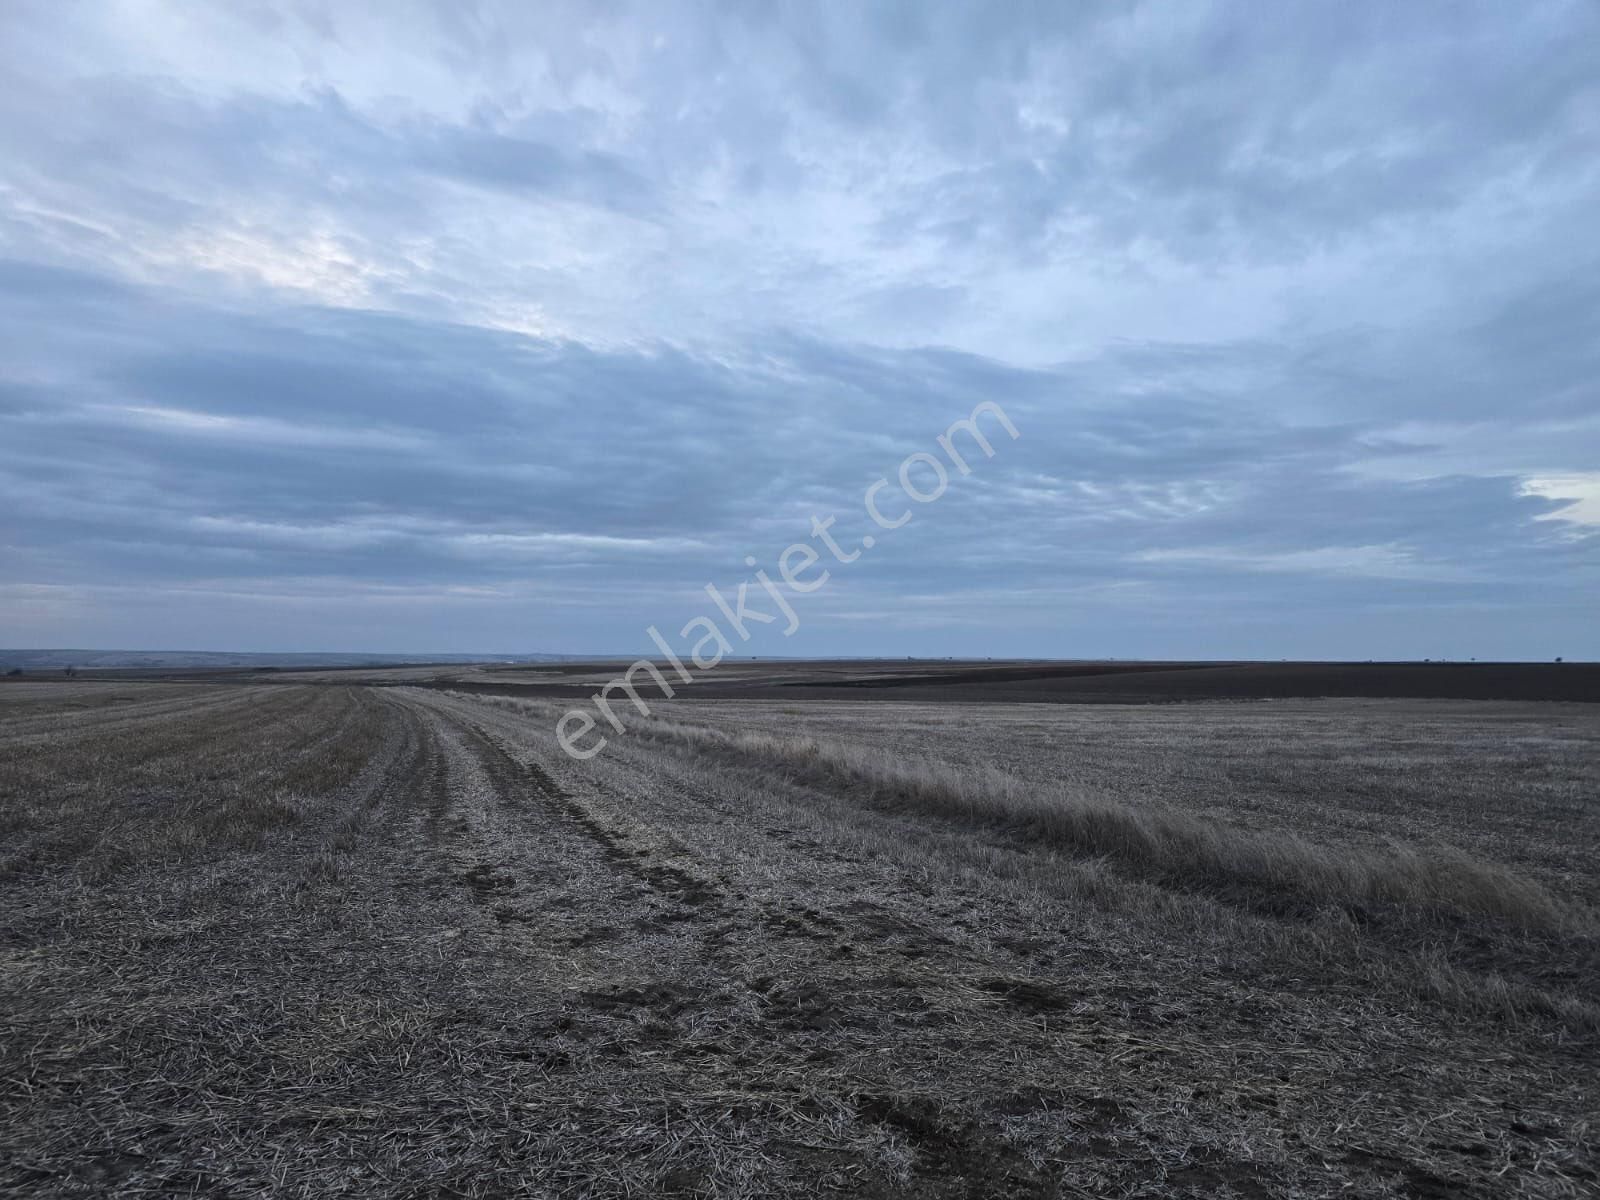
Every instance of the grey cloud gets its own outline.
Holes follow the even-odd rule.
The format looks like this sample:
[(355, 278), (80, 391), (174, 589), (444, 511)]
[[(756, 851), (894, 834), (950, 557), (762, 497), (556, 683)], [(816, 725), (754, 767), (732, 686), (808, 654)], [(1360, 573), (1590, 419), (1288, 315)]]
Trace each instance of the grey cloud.
[[(1584, 4), (1437, 11), (1372, 3), (1280, 14), (1224, 4), (818, 8), (420, 5), (366, 10), (311, 4), (208, 11), (129, 43), (114, 12), (62, 7), (12, 14), (0, 59), (20, 82), (0, 99), (0, 501), (8, 578), (93, 608), (138, 586), (187, 606), (259, 594), (348, 629), (341, 593), (481, 619), (448, 648), (481, 649), (537, 610), (550, 649), (619, 649), (644, 625), (834, 513), (859, 536), (861, 489), (985, 399), (1003, 402), (1025, 433), (818, 599), (814, 650), (873, 650), (872, 612), (980, 639), (998, 610), (1036, 639), (1016, 652), (1116, 652), (1204, 612), (1246, 641), (1252, 621), (1317, 641), (1340, 607), (1399, 640), (1405, 613), (1461, 613), (1460, 629), (1570, 622), (1597, 583), (1596, 533), (1532, 478), (1582, 490), (1599, 461), (1595, 200), (1599, 18)], [(1118, 644), (1051, 641), (1054, 627)], [(415, 641), (445, 618), (397, 624)]]
[[(1200, 403), (1169, 389), (1113, 402), (1075, 403), (1071, 371), (1022, 371), (968, 355), (845, 348), (791, 338), (741, 360), (715, 362), (677, 350), (611, 353), (376, 316), (306, 310), (273, 318), (171, 312), (139, 337), (143, 310), (136, 304), (79, 331), (74, 356), (95, 364), (93, 404), (68, 375), (48, 404), (8, 414), (0, 474), (20, 525), (22, 557), (76, 581), (177, 580), (200, 564), (211, 577), (361, 578), (426, 584), (558, 574), (595, 582), (627, 578), (643, 610), (740, 569), (743, 553), (771, 553), (808, 532), (809, 515), (833, 512), (859, 537), (861, 488), (985, 399), (999, 397), (1026, 433), (886, 548), (859, 586), (961, 591), (1002, 560), (1037, 588), (1239, 575), (1276, 559), (1330, 590), (1322, 565), (1353, 548), (1389, 547), (1378, 561), (1434, 565), (1378, 573), (1425, 589), (1440, 575), (1493, 592), (1569, 554), (1533, 524), (1554, 502), (1518, 495), (1512, 478), (1377, 484), (1350, 479), (1342, 469), (1371, 455), (1365, 426), (1295, 427), (1230, 415), (1215, 395)], [(72, 276), (57, 288), (81, 305), (87, 281)], [(1362, 591), (1362, 571), (1332, 584), (1342, 594)], [(165, 416), (131, 420), (124, 409), (157, 406)]]
[(419, 158), (429, 168), (476, 182), (512, 190), (529, 189), (557, 194), (595, 204), (629, 210), (649, 208), (651, 190), (646, 181), (615, 156), (592, 151), (574, 155), (554, 146), (522, 138), (477, 131), (439, 135)]

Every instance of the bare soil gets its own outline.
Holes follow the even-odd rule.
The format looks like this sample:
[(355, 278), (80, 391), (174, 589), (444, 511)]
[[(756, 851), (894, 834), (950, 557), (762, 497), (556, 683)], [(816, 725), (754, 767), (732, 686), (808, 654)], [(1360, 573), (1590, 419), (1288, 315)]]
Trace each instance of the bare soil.
[[(1302, 698), (1404, 698), (1600, 702), (1600, 663), (1352, 662), (1012, 662), (868, 661), (796, 662), (726, 661), (692, 685), (696, 697), (729, 699), (890, 701), (900, 703), (1012, 704), (1017, 703), (1134, 704)], [(581, 699), (620, 673), (627, 663), (611, 662), (467, 668), (441, 673), (412, 672), (407, 678), (479, 693)], [(646, 677), (641, 690), (655, 696)]]
[[(545, 1196), (1586, 1196), (1600, 1191), (1594, 925), (1600, 711), (1585, 705), (1335, 702), (1130, 709), (833, 703), (795, 687), (780, 701), (677, 702), (585, 764), (553, 743), (554, 703), (430, 687), (352, 685), (348, 676), (314, 685), (81, 682), (0, 687), (0, 874), (6, 917), (0, 956), (0, 1186), (4, 1195)], [(1516, 929), (1439, 912), (1356, 912), (1202, 888), (1032, 842), (1016, 830), (953, 819), (773, 761), (672, 735), (673, 722), (732, 733), (799, 732), (950, 770), (1004, 769), (1023, 781), (1066, 782), (1118, 803), (1181, 805), (1234, 829), (1283, 829), (1360, 854), (1391, 839), (1445, 842), (1523, 873), (1576, 907), (1561, 929)]]

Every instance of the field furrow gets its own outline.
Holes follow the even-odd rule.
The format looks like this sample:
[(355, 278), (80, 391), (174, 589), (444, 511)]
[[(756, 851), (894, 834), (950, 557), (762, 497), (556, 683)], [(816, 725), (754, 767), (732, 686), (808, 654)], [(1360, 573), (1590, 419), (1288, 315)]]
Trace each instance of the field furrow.
[[(1555, 712), (1556, 770), (1518, 838), (1473, 798), (1527, 746), (1529, 712), (1454, 729), (1449, 711), (1412, 712), (1383, 735), (1364, 725), (1377, 766), (1345, 775), (1350, 810), (1291, 827), (1278, 803), (1255, 803), (1296, 770), (1241, 754), (1245, 727), (1260, 755), (1320, 756), (1297, 739), (1305, 714), (1192, 713), (1178, 747), (1200, 782), (1185, 808), (1179, 768), (1158, 750), (1172, 713), (969, 712), (926, 734), (914, 707), (838, 713), (770, 704), (692, 703), (640, 718), (593, 761), (569, 759), (554, 740), (555, 704), (433, 689), (324, 683), (118, 697), (96, 684), (89, 710), (11, 700), (0, 713), (0, 797), (7, 826), (6, 929), (0, 948), (0, 1190), (9, 1195), (797, 1195), (947, 1196), (1334, 1195), (1583, 1196), (1597, 1185), (1594, 1070), (1600, 1059), (1591, 890), (1563, 885), (1572, 862), (1538, 841), (1542, 812), (1578, 799), (1594, 730)], [(1460, 855), (1423, 889), (1359, 903), (1343, 892), (1400, 851), (1367, 835), (1362, 816), (1399, 753), (1446, 772), (1429, 799)], [(1205, 835), (1211, 858), (1183, 864), (1051, 830), (1073, 804), (1115, 827)], [(1053, 760), (1001, 771), (985, 737), (1096, 745), (1066, 789)], [(1246, 803), (1231, 813), (1208, 761), (1183, 739), (1229, 737)], [(1270, 880), (1221, 855), (1292, 833), (1297, 848)], [(1154, 796), (1105, 765), (1141, 744)], [(1461, 888), (1514, 879), (1535, 890), (1482, 899)], [(1450, 749), (1458, 739), (1503, 747), (1496, 759)], [(1555, 909), (1515, 909), (1538, 894)]]

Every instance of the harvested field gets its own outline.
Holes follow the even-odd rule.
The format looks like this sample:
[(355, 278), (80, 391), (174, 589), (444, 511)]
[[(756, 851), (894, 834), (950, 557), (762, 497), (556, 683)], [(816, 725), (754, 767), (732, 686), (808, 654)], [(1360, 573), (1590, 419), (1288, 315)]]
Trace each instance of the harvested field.
[(1600, 708), (1578, 703), (1347, 699), (1109, 706), (827, 699), (802, 686), (773, 699), (684, 699), (657, 708), (588, 763), (567, 758), (553, 740), (559, 698), (458, 690), (489, 673), (411, 669), (401, 677), (331, 672), (310, 682), (29, 682), (0, 685), (0, 885), (5, 888), (0, 1183), (5, 1195), (546, 1196), (1586, 1196), (1600, 1189), (1596, 1080), (1600, 1059)]
[[(696, 686), (696, 697), (795, 702), (813, 700), (985, 703), (1145, 704), (1206, 701), (1311, 698), (1452, 699), (1600, 702), (1600, 663), (1383, 662), (1266, 662), (854, 661), (813, 662), (753, 661), (727, 662)], [(583, 698), (626, 665), (616, 661), (545, 666), (504, 666), (431, 672), (463, 690), (488, 694)], [(367, 677), (425, 682), (426, 671), (368, 671)]]

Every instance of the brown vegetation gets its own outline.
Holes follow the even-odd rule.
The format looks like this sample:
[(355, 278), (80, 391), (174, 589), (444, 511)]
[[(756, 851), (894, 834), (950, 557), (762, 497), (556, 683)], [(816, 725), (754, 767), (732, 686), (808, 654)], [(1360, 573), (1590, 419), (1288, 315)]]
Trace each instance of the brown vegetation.
[(773, 733), (729, 732), (703, 726), (657, 720), (643, 730), (648, 736), (750, 757), (760, 766), (809, 782), (857, 791), (870, 803), (999, 827), (1023, 838), (1106, 858), (1155, 878), (1223, 890), (1242, 885), (1317, 901), (1350, 904), (1437, 904), (1534, 928), (1590, 930), (1596, 926), (1594, 915), (1562, 902), (1540, 885), (1496, 864), (1479, 861), (1459, 852), (1320, 847), (1289, 831), (1255, 832), (1167, 808), (1138, 808), (1082, 798), (1059, 788), (1047, 792), (994, 768), (964, 771), (903, 761), (884, 750)]
[(555, 704), (361, 684), (347, 675), (320, 686), (22, 682), (0, 691), (0, 877), (9, 913), (0, 955), (4, 1076), (0, 1091), (0, 1190), (6, 1194), (1163, 1196), (1364, 1194), (1581, 1196), (1597, 1184), (1592, 1082), (1600, 1057), (1593, 877), (1598, 730), (1586, 706), (1203, 706), (1155, 709), (690, 701), (641, 721), (590, 764), (565, 759), (551, 737)]

